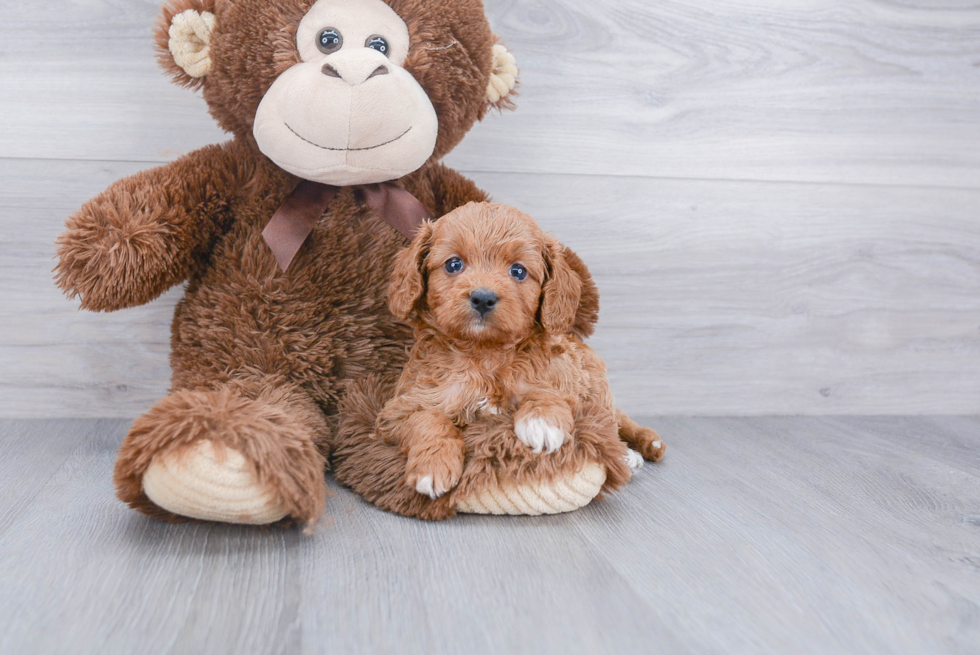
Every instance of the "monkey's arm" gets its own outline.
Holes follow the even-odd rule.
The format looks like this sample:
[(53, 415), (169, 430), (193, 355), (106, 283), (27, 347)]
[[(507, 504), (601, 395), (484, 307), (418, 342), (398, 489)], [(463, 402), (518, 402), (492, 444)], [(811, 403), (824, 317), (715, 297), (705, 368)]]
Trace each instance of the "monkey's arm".
[(187, 278), (196, 259), (202, 257), (229, 220), (228, 205), (244, 183), (239, 178), (247, 168), (235, 163), (232, 151), (234, 144), (205, 147), (164, 166), (144, 171), (118, 181), (86, 204), (68, 219), (65, 232), (57, 239), (56, 283), (70, 297), (80, 296), (82, 308), (96, 311), (110, 311), (146, 303)]

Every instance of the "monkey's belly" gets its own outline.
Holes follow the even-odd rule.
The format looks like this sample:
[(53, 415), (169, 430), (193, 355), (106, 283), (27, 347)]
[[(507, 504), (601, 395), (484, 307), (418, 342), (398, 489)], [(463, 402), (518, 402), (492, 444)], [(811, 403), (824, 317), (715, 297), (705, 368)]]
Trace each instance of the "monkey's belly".
[(279, 270), (259, 231), (238, 225), (219, 243), (211, 260), (217, 263), (190, 284), (184, 299), (178, 305), (172, 329), (173, 388), (212, 386), (234, 379), (266, 377), (271, 384), (296, 384), (305, 388), (326, 408), (334, 408), (346, 381), (372, 374), (396, 374), (404, 364), (411, 339), (411, 328), (393, 319), (386, 305), (386, 293), (393, 257), (406, 242), (385, 223), (373, 215), (340, 217), (328, 215), (318, 224), (286, 273)]

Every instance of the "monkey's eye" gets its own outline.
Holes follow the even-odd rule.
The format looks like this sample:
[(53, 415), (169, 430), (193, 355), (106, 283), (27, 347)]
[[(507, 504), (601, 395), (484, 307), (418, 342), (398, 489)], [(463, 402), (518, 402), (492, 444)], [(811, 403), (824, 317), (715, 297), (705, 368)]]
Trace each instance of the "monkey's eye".
[(340, 32), (334, 28), (325, 28), (318, 33), (317, 42), (317, 47), (322, 53), (329, 54), (335, 52), (341, 48), (343, 43), (343, 38)]
[(389, 46), (387, 41), (383, 36), (375, 35), (370, 37), (366, 40), (365, 45), (368, 48), (374, 49), (387, 57), (389, 54)]
[(518, 263), (514, 263), (510, 269), (510, 274), (515, 280), (522, 281), (526, 279), (528, 273), (526, 268), (522, 264)]
[(451, 275), (457, 273), (463, 269), (464, 267), (463, 261), (458, 257), (452, 257), (446, 262), (445, 267), (446, 272)]

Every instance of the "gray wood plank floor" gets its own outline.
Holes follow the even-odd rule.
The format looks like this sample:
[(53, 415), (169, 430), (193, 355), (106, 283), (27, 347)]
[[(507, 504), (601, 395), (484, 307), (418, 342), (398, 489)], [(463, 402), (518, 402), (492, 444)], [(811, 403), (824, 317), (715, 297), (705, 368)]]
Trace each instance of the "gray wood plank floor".
[(204, 524), (166, 525), (135, 514), (113, 498), (110, 477), (114, 453), (129, 423), (125, 420), (0, 421), (0, 653), (427, 653), (980, 653), (980, 418), (662, 418), (651, 421), (669, 441), (665, 462), (644, 467), (625, 491), (570, 515), (540, 518), (461, 517), (435, 525), (382, 513), (341, 488), (328, 501), (328, 517), (312, 534)]

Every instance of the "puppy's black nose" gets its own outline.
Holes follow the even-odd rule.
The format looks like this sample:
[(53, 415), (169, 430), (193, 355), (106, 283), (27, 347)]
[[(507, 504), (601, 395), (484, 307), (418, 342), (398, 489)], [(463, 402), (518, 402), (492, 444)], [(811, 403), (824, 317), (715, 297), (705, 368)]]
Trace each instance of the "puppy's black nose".
[(498, 296), (490, 289), (480, 288), (473, 291), (470, 296), (470, 301), (472, 306), (482, 317), (493, 310), (498, 300)]

